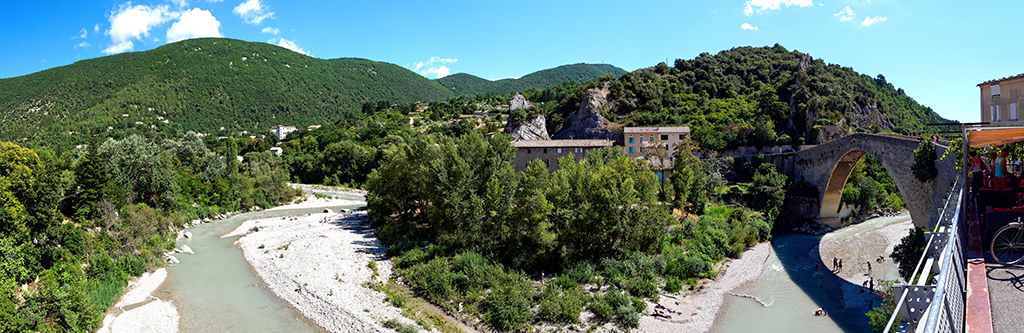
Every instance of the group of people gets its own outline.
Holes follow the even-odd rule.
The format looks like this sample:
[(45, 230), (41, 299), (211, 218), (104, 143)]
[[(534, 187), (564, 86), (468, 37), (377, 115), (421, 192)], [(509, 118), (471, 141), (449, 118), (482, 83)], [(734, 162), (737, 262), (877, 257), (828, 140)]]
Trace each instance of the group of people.
[(833, 273), (837, 273), (841, 272), (843, 267), (843, 260), (835, 257), (833, 259)]
[(1020, 184), (1015, 182), (1018, 178), (1013, 174), (1011, 164), (1007, 158), (1008, 152), (1004, 150), (998, 153), (994, 151), (989, 152), (987, 161), (982, 160), (977, 151), (971, 151), (972, 189), (975, 193), (982, 188), (990, 188), (999, 190), (1010, 188), (1011, 184), (1015, 185)]
[(662, 317), (667, 319), (671, 319), (671, 314), (681, 315), (681, 313), (673, 310), (662, 305), (659, 302), (655, 307), (654, 313), (651, 315), (658, 317)]

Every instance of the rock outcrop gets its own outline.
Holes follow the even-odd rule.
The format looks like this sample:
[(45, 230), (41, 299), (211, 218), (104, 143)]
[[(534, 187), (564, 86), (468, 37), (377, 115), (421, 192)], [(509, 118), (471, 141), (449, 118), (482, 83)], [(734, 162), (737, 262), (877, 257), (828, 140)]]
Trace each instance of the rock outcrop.
[(588, 90), (582, 102), (579, 110), (575, 113), (566, 118), (563, 129), (553, 136), (554, 139), (608, 139), (616, 141), (621, 141), (622, 137), (622, 131), (612, 127), (610, 122), (600, 114), (600, 110), (607, 110), (614, 107), (614, 102), (607, 99), (610, 93), (609, 84), (606, 82), (602, 88), (593, 88)]
[[(512, 136), (513, 140), (551, 140), (546, 128), (546, 120), (544, 115), (539, 115), (531, 119), (521, 123), (510, 121), (507, 123), (504, 131)], [(522, 95), (517, 93), (512, 99), (509, 104), (510, 111), (528, 108), (533, 105), (528, 101)]]
[(539, 115), (531, 120), (520, 123), (516, 123), (509, 121), (504, 131), (513, 137), (513, 140), (550, 140), (551, 138), (547, 132), (546, 125), (546, 120), (544, 115)]
[(528, 108), (533, 105), (520, 94), (518, 93), (513, 96), (513, 97), (509, 104), (510, 111), (523, 108)]

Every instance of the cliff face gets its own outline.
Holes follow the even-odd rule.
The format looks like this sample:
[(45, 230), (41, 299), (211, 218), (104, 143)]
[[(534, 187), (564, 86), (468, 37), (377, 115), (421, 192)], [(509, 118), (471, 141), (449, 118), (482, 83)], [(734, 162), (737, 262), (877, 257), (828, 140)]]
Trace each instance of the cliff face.
[[(546, 128), (546, 120), (544, 115), (538, 115), (532, 119), (519, 123), (511, 121), (507, 123), (504, 131), (512, 136), (514, 140), (551, 140)], [(512, 99), (509, 104), (510, 111), (527, 108), (533, 105), (528, 101), (522, 95), (517, 93)]]
[(505, 133), (510, 134), (513, 138), (513, 140), (550, 140), (551, 138), (548, 134), (546, 128), (546, 120), (543, 114), (538, 116), (530, 120), (520, 123), (514, 123), (509, 121), (505, 128)]
[(622, 141), (622, 135), (621, 128), (617, 128), (599, 113), (602, 110), (607, 110), (614, 107), (614, 102), (607, 100), (610, 93), (609, 84), (606, 82), (602, 88), (593, 88), (588, 90), (582, 102), (579, 110), (575, 113), (566, 118), (564, 128), (553, 136), (554, 139), (608, 139), (616, 141)]

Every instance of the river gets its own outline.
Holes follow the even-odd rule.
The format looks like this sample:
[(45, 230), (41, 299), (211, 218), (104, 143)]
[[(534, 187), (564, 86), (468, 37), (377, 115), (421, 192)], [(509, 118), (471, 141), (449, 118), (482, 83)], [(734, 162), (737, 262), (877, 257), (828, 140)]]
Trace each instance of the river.
[[(880, 298), (869, 293), (861, 293), (861, 283), (873, 277), (874, 281), (899, 279), (897, 266), (888, 258), (894, 238), (898, 241), (911, 226), (909, 214), (893, 217), (879, 217), (820, 236), (793, 234), (774, 237), (771, 242), (771, 254), (765, 262), (761, 277), (737, 288), (734, 293), (754, 296), (761, 301), (727, 294), (713, 331), (718, 333), (779, 332), (812, 332), (819, 333), (872, 331), (864, 314), (879, 303)], [(844, 271), (836, 273), (831, 271), (833, 257), (844, 258)], [(830, 312), (828, 317), (814, 316), (812, 312), (820, 307)], [(879, 263), (872, 259), (884, 253), (886, 261)], [(867, 261), (873, 265), (871, 275), (867, 273)], [(815, 263), (819, 265), (820, 271), (815, 271)]]
[[(176, 255), (181, 263), (168, 268), (168, 277), (157, 293), (173, 300), (181, 316), (179, 327), (181, 332), (190, 333), (210, 332), (215, 333), (238, 332), (324, 332), (322, 328), (311, 322), (265, 287), (243, 256), (242, 251), (233, 244), (239, 237), (219, 238), (225, 234), (231, 232), (247, 219), (254, 218), (302, 215), (321, 212), (325, 208), (342, 209), (357, 209), (365, 206), (360, 205), (268, 211), (241, 214), (226, 219), (202, 224), (191, 229), (192, 238), (179, 240), (176, 246), (187, 245), (195, 251), (195, 255), (182, 254)], [(360, 197), (338, 196), (346, 199), (365, 200)]]

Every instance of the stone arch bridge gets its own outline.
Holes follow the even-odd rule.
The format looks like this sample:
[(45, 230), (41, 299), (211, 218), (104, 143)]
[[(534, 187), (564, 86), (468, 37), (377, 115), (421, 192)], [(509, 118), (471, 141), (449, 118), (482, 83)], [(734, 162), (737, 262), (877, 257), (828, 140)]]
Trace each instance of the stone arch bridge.
[(878, 159), (892, 177), (910, 213), (916, 227), (928, 227), (939, 219), (939, 211), (945, 204), (946, 193), (956, 178), (955, 160), (961, 156), (943, 156), (948, 148), (937, 144), (936, 146), (938, 177), (926, 182), (921, 182), (913, 176), (911, 169), (914, 160), (913, 153), (920, 143), (922, 139), (900, 135), (856, 133), (836, 140), (794, 153), (796, 178), (805, 180), (818, 187), (820, 208), (817, 222), (834, 227), (843, 225), (839, 217), (840, 202), (844, 186), (854, 166), (865, 154), (870, 153)]

